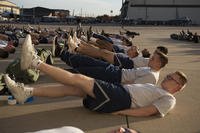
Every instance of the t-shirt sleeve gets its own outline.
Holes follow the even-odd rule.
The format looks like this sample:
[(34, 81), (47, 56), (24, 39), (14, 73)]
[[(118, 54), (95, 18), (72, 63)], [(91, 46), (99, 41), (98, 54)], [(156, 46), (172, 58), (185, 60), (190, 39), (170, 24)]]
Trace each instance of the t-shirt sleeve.
[(169, 112), (169, 111), (173, 109), (176, 103), (176, 99), (172, 96), (164, 96), (162, 97), (157, 100), (153, 102), (153, 104), (158, 110), (162, 118), (163, 117)]
[(156, 84), (156, 80), (155, 78), (148, 68), (147, 69), (143, 68), (139, 68), (141, 69), (122, 69), (122, 78), (121, 80), (123, 84), (134, 84), (132, 83), (138, 84), (142, 84), (147, 83)]

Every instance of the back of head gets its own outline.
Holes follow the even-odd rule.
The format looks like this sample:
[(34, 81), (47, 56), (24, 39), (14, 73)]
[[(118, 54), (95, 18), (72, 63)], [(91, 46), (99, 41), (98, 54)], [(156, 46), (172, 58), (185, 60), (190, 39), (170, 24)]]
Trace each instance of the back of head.
[(179, 79), (181, 86), (182, 84), (182, 88), (184, 88), (187, 83), (188, 82), (187, 77), (184, 73), (180, 71), (176, 71), (175, 73), (179, 76)]
[(167, 55), (166, 55), (160, 51), (158, 50), (155, 51), (155, 52), (158, 56), (159, 54), (161, 66), (159, 67), (162, 68), (167, 64), (168, 64), (168, 59)]
[(165, 54), (166, 56), (168, 53), (168, 48), (167, 48), (163, 46), (158, 46), (157, 49), (158, 50)]

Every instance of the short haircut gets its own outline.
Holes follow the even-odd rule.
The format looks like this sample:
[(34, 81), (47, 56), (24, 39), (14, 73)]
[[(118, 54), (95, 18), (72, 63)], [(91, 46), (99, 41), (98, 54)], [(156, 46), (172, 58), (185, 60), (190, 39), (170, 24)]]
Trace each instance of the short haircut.
[(155, 53), (159, 55), (160, 59), (161, 66), (159, 67), (162, 68), (167, 64), (168, 64), (168, 59), (167, 55), (166, 55), (160, 51), (158, 50), (156, 50)]
[(167, 48), (163, 46), (158, 46), (157, 49), (166, 55), (168, 54), (168, 48)]
[(130, 46), (133, 47), (137, 48), (136, 49), (136, 53), (137, 51), (136, 56), (138, 56), (140, 52), (139, 53), (139, 49), (138, 46), (134, 45)]
[(176, 71), (175, 73), (179, 76), (179, 79), (182, 86), (185, 86), (188, 81), (187, 82), (187, 77), (184, 73), (180, 71)]

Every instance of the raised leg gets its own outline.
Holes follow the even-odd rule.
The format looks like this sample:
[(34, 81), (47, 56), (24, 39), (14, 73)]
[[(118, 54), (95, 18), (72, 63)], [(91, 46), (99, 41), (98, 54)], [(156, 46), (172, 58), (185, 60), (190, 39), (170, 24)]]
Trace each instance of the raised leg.
[(72, 86), (60, 85), (55, 85), (51, 86), (35, 86), (33, 90), (33, 96), (44, 97), (57, 97), (72, 96), (85, 97), (86, 95), (86, 94), (82, 89), (73, 87)]
[(95, 97), (93, 93), (93, 91), (94, 79), (80, 74), (73, 74), (67, 71), (60, 68), (49, 65), (45, 63), (40, 63), (37, 68), (38, 69), (46, 74), (55, 80), (65, 85), (72, 86), (75, 88), (80, 88), (89, 95), (93, 97)]

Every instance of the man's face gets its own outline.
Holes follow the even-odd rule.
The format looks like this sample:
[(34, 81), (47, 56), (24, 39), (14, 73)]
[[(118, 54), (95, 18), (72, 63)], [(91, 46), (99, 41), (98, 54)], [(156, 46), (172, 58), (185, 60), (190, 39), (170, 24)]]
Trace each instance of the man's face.
[(161, 63), (160, 65), (160, 58), (158, 54), (154, 52), (153, 56), (149, 59), (149, 63), (148, 66), (151, 67), (156, 67), (154, 66), (160, 67)]
[(178, 89), (182, 87), (179, 77), (180, 76), (175, 73), (170, 73), (172, 74), (168, 74), (164, 79), (161, 84), (162, 88), (165, 89), (169, 90), (169, 89), (173, 90), (171, 89)]
[(128, 56), (132, 58), (136, 58), (134, 57), (138, 56), (139, 52), (139, 48), (138, 50), (137, 46), (132, 46), (128, 49), (127, 54)]

